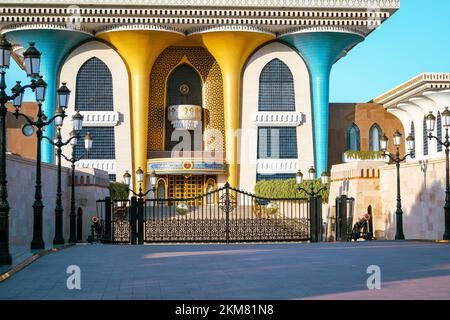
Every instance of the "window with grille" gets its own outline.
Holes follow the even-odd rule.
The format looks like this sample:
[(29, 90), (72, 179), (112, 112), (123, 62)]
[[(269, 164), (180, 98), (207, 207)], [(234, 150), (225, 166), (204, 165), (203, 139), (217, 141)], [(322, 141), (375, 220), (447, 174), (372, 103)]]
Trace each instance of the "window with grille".
[[(415, 140), (415, 126), (413, 120), (411, 123), (411, 135)], [(414, 160), (415, 156), (415, 143), (414, 145), (414, 149), (412, 150), (411, 151), (411, 158), (413, 158)]]
[(354, 151), (360, 151), (360, 130), (358, 126), (354, 123), (353, 123), (351, 127), (348, 128), (347, 133), (347, 150)]
[(295, 111), (294, 79), (291, 72), (287, 65), (278, 59), (274, 59), (267, 64), (263, 69), (260, 76), (259, 91), (259, 98), (258, 111)]
[(81, 111), (114, 111), (113, 102), (113, 93), (112, 76), (110, 71), (104, 62), (97, 58), (93, 57), (84, 63), (81, 67), (77, 75), (76, 86), (75, 109)]
[(256, 180), (258, 181), (267, 180), (280, 180), (295, 179), (296, 175), (296, 174), (292, 173), (294, 174), (275, 174), (271, 175), (265, 174), (257, 174)]
[(369, 143), (370, 151), (376, 151), (376, 152), (380, 151), (381, 147), (380, 142), (381, 142), (382, 132), (381, 128), (377, 125), (379, 124), (374, 124), (371, 128), (369, 134)]
[(426, 124), (426, 120), (424, 117), (423, 122), (423, 154), (424, 156), (428, 156), (429, 152), (428, 143), (428, 133)]
[[(79, 157), (83, 155), (83, 159), (115, 159), (115, 146), (114, 127), (83, 127), (80, 133), (80, 137), (77, 142), (75, 149), (75, 156)], [(91, 134), (93, 139), (93, 144), (91, 152), (85, 152), (84, 138), (88, 131)]]
[(294, 159), (298, 157), (297, 150), (297, 133), (295, 127), (258, 127), (258, 159)]
[(116, 180), (116, 174), (109, 174), (109, 180), (113, 182), (117, 181)]
[[(437, 119), (437, 137), (441, 142), (442, 140), (442, 120), (440, 112), (438, 112)], [(441, 145), (438, 141), (437, 144), (437, 150), (438, 152), (442, 152), (443, 148), (442, 147), (442, 143)]]

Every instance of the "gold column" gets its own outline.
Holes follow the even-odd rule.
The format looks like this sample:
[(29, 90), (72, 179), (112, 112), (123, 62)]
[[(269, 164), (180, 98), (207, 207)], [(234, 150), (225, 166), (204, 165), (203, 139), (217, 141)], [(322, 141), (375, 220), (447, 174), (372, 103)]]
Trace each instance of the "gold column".
[[(162, 51), (184, 37), (184, 34), (169, 30), (135, 29), (137, 30), (110, 30), (97, 34), (97, 37), (107, 41), (115, 47), (127, 64), (131, 81), (131, 102), (133, 149), (133, 153), (134, 171), (139, 167), (145, 172), (147, 168), (147, 148), (148, 126), (148, 115), (150, 88), (150, 75), (153, 64)], [(142, 187), (145, 189), (145, 179)], [(135, 180), (135, 188), (138, 187)]]
[(226, 135), (225, 139), (226, 145), (226, 160), (229, 166), (229, 184), (234, 187), (239, 187), (238, 152), (237, 131), (240, 127), (241, 77), (243, 67), (250, 55), (261, 45), (276, 38), (272, 34), (255, 31), (232, 31), (225, 29), (221, 30), (215, 29), (207, 30), (200, 33), (193, 34), (192, 38), (205, 47), (215, 58), (220, 66), (223, 78), (224, 96), (224, 109), (225, 127)]

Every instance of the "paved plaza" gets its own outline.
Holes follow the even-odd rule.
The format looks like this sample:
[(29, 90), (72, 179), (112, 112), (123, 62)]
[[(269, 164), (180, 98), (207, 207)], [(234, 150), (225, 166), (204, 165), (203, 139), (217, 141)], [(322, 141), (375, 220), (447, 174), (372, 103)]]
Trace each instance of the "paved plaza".
[[(211, 299), (268, 299), (272, 300), (287, 299), (450, 299), (450, 245), (420, 242), (359, 242), (355, 243), (214, 245), (159, 245), (137, 246), (111, 245), (82, 245), (71, 247), (43, 257), (0, 284), (0, 299), (192, 299), (196, 300)], [(367, 290), (367, 268), (372, 265), (381, 267), (381, 290)], [(70, 265), (79, 266), (81, 271), (81, 290), (69, 290), (66, 283), (69, 276), (66, 271)]]

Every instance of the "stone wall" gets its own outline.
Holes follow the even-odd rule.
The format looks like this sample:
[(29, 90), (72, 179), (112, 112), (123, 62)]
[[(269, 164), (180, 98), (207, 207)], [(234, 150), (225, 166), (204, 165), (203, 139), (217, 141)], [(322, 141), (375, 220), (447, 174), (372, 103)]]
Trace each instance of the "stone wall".
[[(443, 207), (445, 202), (445, 158), (439, 158), (441, 159), (418, 161), (402, 164), (400, 173), (401, 181), (401, 188), (402, 206), (404, 213), (403, 221), (404, 223), (404, 234), (407, 239), (417, 239), (442, 240), (444, 231), (444, 211)], [(383, 225), (385, 230), (385, 238), (394, 240), (396, 227), (395, 222), (396, 200), (396, 172), (394, 164), (380, 168), (380, 178), (382, 206)]]
[[(11, 208), (9, 217), (10, 231), (10, 245), (29, 246), (33, 235), (33, 210), (32, 206), (34, 201), (35, 185), (35, 161), (17, 156), (8, 154), (7, 160), (8, 200)], [(94, 209), (96, 200), (103, 198), (109, 194), (107, 180), (108, 175), (105, 171), (89, 169), (93, 172), (77, 172), (77, 176), (82, 175), (91, 177), (88, 180), (97, 182), (86, 186), (76, 185), (77, 206), (86, 212), (84, 220), (86, 222), (83, 230), (87, 230), (87, 224), (92, 216), (96, 214)], [(54, 224), (55, 216), (54, 212), (56, 201), (56, 193), (57, 167), (54, 165), (42, 164), (42, 184), (43, 202), (45, 206), (43, 217), (43, 239), (47, 247), (52, 245), (54, 234)], [(62, 167), (62, 200), (65, 205), (64, 210), (64, 238), (66, 242), (69, 238), (69, 226), (70, 194), (69, 181), (70, 169)], [(83, 233), (83, 241), (85, 241), (87, 236)]]
[(332, 166), (331, 173), (332, 182), (330, 188), (329, 204), (330, 220), (329, 225), (331, 229), (327, 232), (334, 240), (335, 234), (335, 227), (336, 207), (335, 202), (336, 198), (344, 194), (348, 197), (355, 199), (354, 206), (354, 222), (368, 212), (368, 207), (371, 206), (374, 219), (374, 230), (377, 237), (384, 232), (383, 225), (379, 221), (383, 221), (382, 214), (382, 208), (380, 192), (380, 168), (386, 164), (381, 161), (357, 161), (349, 163)]
[[(368, 207), (372, 206), (374, 229), (376, 240), (395, 240), (396, 223), (395, 219), (396, 203), (396, 168), (394, 164), (387, 165), (383, 162), (369, 161), (361, 161), (333, 166), (331, 172), (332, 181), (330, 189), (329, 214), (329, 228), (328, 233), (333, 240), (335, 236), (335, 223), (336, 212), (335, 199), (343, 194), (355, 198), (354, 211), (354, 222), (368, 211)], [(401, 164), (401, 189), (404, 229), (406, 239), (442, 240), (444, 230), (445, 174), (445, 159), (441, 158), (436, 160), (416, 161)]]

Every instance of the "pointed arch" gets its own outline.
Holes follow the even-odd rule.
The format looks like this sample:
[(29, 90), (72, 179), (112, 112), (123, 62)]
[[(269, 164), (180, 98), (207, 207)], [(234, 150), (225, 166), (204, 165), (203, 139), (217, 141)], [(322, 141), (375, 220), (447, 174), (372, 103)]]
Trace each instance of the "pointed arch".
[(294, 81), (292, 73), (288, 66), (284, 62), (277, 58), (275, 58), (267, 63), (264, 67), (260, 75), (259, 84), (259, 92), (258, 111), (295, 111), (295, 102)]
[(114, 111), (113, 96), (113, 81), (111, 72), (106, 64), (100, 59), (96, 57), (92, 57), (81, 66), (77, 74), (76, 81), (75, 109), (81, 111)]
[[(415, 129), (414, 121), (411, 121), (410, 129), (411, 133), (411, 135), (414, 139), (416, 138)], [(415, 149), (411, 150), (411, 157), (413, 160), (416, 156), (415, 148), (416, 148), (415, 144), (414, 143), (414, 148)]]
[(422, 124), (423, 128), (423, 154), (424, 156), (428, 156), (429, 154), (429, 146), (428, 139), (429, 141), (427, 127), (426, 123), (426, 119), (424, 116)]
[[(442, 113), (438, 112), (436, 124), (437, 128), (437, 137), (440, 141), (444, 141), (442, 139), (442, 119), (441, 114)], [(442, 152), (443, 150), (442, 144), (436, 141), (437, 145), (437, 152)]]
[(374, 123), (370, 129), (369, 132), (369, 150), (371, 151), (375, 151), (377, 152), (381, 150), (381, 145), (380, 145), (382, 134), (382, 130), (380, 126), (376, 123)]
[(358, 126), (354, 123), (347, 129), (347, 150), (356, 151), (360, 151), (360, 130)]

